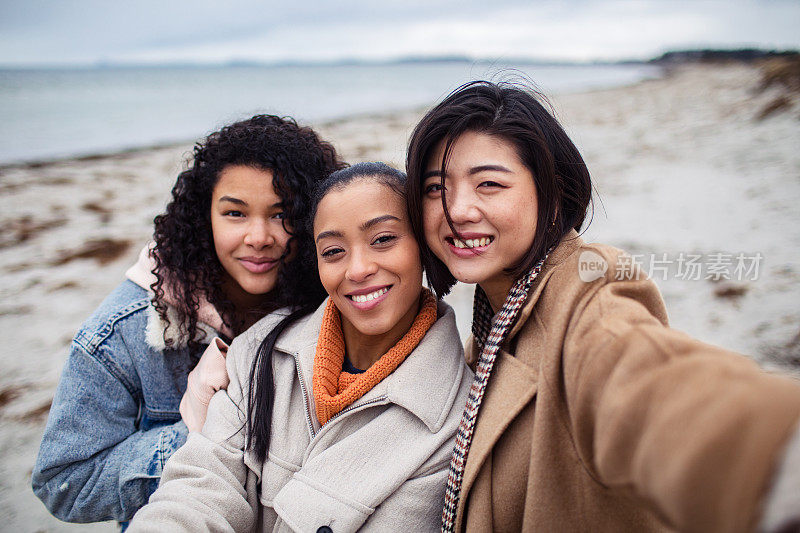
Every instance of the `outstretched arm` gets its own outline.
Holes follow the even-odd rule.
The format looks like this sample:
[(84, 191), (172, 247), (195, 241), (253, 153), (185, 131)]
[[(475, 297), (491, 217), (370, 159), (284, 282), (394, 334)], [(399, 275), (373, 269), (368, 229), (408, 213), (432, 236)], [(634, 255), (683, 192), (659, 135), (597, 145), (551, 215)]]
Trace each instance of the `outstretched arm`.
[(739, 355), (700, 342), (658, 323), (651, 315), (644, 302), (657, 300), (657, 290), (650, 279), (611, 281), (585, 297), (571, 323), (564, 346), (564, 380), (569, 426), (583, 464), (600, 483), (611, 486), (629, 486), (674, 527), (680, 530), (747, 530), (756, 527), (761, 505), (780, 457), (800, 416), (800, 386), (790, 380), (762, 372), (755, 363)]

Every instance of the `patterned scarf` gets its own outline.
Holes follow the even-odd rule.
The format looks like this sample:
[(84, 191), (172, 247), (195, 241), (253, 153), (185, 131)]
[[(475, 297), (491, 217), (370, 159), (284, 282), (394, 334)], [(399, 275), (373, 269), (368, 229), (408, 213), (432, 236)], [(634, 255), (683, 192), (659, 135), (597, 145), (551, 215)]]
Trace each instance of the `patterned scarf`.
[(548, 254), (516, 282), (509, 292), (501, 309), (494, 317), (486, 294), (480, 287), (476, 287), (473, 314), (472, 332), (481, 350), (476, 372), (456, 436), (456, 440), (448, 477), (442, 519), (442, 532), (453, 532), (465, 466), (470, 448), (478, 413), (498, 351), (515, 321), (519, 311), (527, 299), (531, 285), (540, 272), (549, 252)]

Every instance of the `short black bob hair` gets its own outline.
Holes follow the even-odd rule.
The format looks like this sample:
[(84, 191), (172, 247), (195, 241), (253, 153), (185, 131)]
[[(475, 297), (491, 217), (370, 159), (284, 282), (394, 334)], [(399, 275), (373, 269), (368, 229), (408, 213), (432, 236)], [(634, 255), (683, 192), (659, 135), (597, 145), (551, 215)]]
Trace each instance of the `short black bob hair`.
[[(477, 132), (501, 138), (512, 144), (524, 165), (530, 170), (534, 178), (538, 200), (537, 226), (532, 246), (519, 262), (507, 270), (516, 279), (531, 268), (572, 229), (581, 230), (591, 198), (592, 187), (589, 172), (582, 157), (559, 123), (543, 105), (544, 97), (532, 90), (514, 84), (473, 81), (460, 86), (426, 114), (415, 128), (409, 142), (407, 158), (407, 200), (411, 223), (420, 247), (423, 264), (429, 284), (439, 297), (448, 293), (456, 281), (443, 262), (432, 253), (425, 240), (422, 219), (423, 176), (433, 163), (438, 164), (443, 181), (452, 144), (465, 132)], [(441, 142), (445, 142), (443, 160), (432, 163), (429, 159)], [(447, 207), (444, 186), (441, 197), (448, 222), (456, 235)]]

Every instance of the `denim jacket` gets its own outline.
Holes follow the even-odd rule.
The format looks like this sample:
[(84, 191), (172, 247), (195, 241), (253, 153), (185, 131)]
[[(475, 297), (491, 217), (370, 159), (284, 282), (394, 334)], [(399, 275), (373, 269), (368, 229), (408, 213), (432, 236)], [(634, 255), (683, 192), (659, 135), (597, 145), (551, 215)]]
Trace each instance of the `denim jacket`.
[(188, 432), (179, 412), (179, 404), (186, 387), (187, 375), (202, 354), (202, 350), (190, 351), (184, 342), (177, 342), (167, 350), (163, 344), (163, 325), (150, 302), (151, 293), (127, 279), (113, 291), (75, 335), (53, 402), (32, 476), (33, 490), (54, 516), (67, 522), (86, 522), (110, 520), (126, 521), (130, 519), (156, 489), (166, 460), (185, 442)]

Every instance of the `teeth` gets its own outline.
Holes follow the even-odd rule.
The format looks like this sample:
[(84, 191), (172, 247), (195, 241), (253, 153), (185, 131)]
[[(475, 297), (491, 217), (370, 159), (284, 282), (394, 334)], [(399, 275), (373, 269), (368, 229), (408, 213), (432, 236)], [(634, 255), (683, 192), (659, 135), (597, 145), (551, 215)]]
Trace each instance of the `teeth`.
[(458, 240), (460, 239), (453, 238), (453, 242), (456, 247), (461, 249), (468, 248), (472, 248), (485, 246), (492, 241), (492, 237), (482, 237), (484, 238), (472, 239), (468, 239), (464, 241)]
[(373, 300), (377, 298), (388, 291), (388, 287), (385, 287), (378, 290), (368, 294), (362, 295), (355, 295), (351, 296), (352, 300), (359, 303), (364, 303)]

